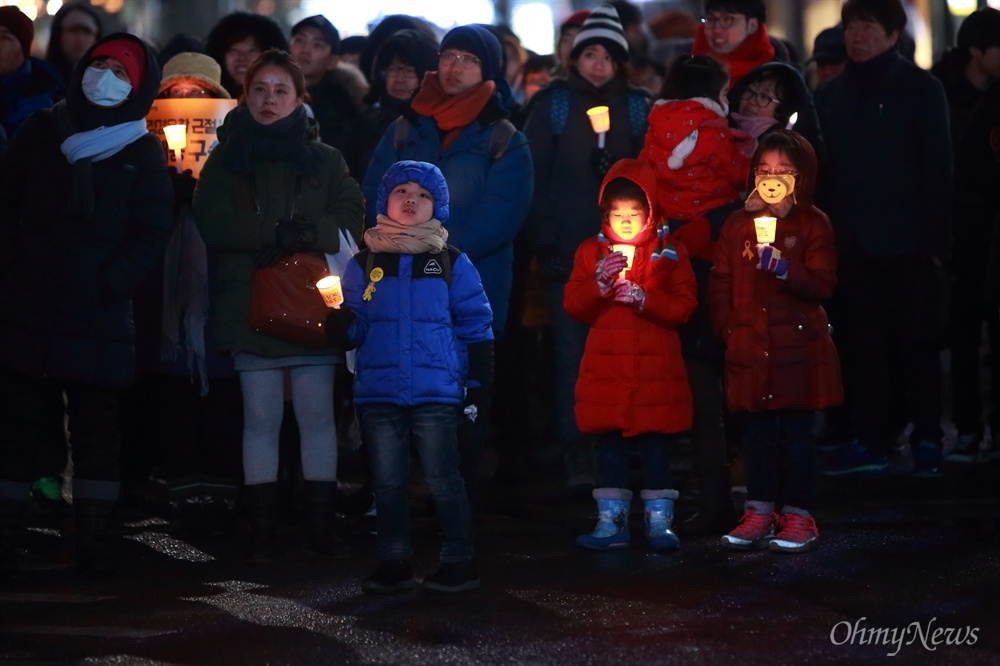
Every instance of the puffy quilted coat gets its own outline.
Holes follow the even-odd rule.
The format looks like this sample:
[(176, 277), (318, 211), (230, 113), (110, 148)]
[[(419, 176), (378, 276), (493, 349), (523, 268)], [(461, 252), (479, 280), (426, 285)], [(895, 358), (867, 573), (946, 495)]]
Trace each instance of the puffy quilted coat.
[(727, 406), (733, 411), (757, 411), (788, 409), (820, 409), (839, 404), (843, 398), (837, 353), (829, 332), (828, 320), (821, 303), (831, 297), (836, 281), (836, 255), (833, 231), (827, 216), (812, 204), (816, 175), (816, 157), (809, 143), (797, 133), (779, 130), (795, 138), (802, 156), (795, 187), (797, 202), (784, 217), (777, 219), (775, 245), (789, 264), (786, 280), (781, 280), (771, 272), (757, 269), (754, 214), (743, 209), (732, 214), (725, 222), (717, 246), (710, 281), (710, 307), (713, 327), (726, 343), (725, 392)]
[[(668, 236), (659, 239), (653, 233), (651, 240), (636, 247), (632, 265), (624, 277), (645, 288), (646, 298), (642, 312), (633, 306), (615, 303), (612, 297), (601, 297), (595, 278), (596, 265), (608, 249), (607, 243), (595, 237), (584, 241), (576, 253), (572, 275), (565, 288), (564, 306), (568, 314), (590, 327), (575, 392), (575, 414), (579, 429), (584, 432), (620, 431), (627, 437), (649, 432), (672, 433), (690, 429), (692, 415), (692, 402), (677, 329), (691, 316), (696, 306), (696, 283), (685, 249)], [(629, 159), (616, 163), (608, 173), (601, 188), (616, 177), (625, 177), (640, 185), (649, 196), (655, 187), (651, 167)], [(653, 257), (653, 250), (664, 248), (658, 259)]]
[(390, 125), (376, 148), (366, 172), (362, 187), (367, 201), (367, 221), (369, 226), (376, 224), (375, 203), (378, 186), (384, 173), (394, 163), (401, 160), (423, 161), (436, 165), (445, 176), (450, 194), (449, 242), (467, 255), (479, 273), (494, 314), (494, 328), (502, 332), (506, 320), (512, 284), (513, 242), (524, 223), (532, 197), (533, 183), (531, 154), (523, 133), (516, 132), (498, 159), (492, 150), (493, 126), (506, 115), (494, 97), (472, 124), (463, 128), (447, 149), (441, 149), (442, 134), (433, 119), (406, 111), (411, 126), (402, 145), (395, 145), (395, 125)]
[[(451, 283), (449, 288), (439, 255), (427, 253), (413, 255), (363, 251), (353, 257), (342, 279), (346, 307), (357, 316), (347, 334), (358, 345), (355, 365), (354, 404), (358, 405), (382, 403), (406, 406), (433, 403), (459, 405), (463, 403), (466, 366), (465, 347), (473, 343), (492, 340), (492, 313), (477, 271), (466, 255), (453, 248), (448, 248), (451, 265)], [(368, 301), (363, 298), (370, 283), (374, 287)], [(373, 281), (370, 276), (380, 270), (382, 275)], [(368, 271), (369, 256), (373, 267)]]
[[(649, 125), (640, 159), (650, 162), (656, 170), (657, 202), (666, 218), (694, 220), (713, 209), (738, 200), (746, 180), (754, 144), (752, 137), (741, 130), (731, 129), (720, 105), (712, 100), (697, 98), (682, 100), (660, 100), (654, 104), (649, 116)], [(680, 162), (671, 159), (677, 148), (694, 130), (698, 130), (697, 140), (687, 156)]]
[[(159, 85), (160, 71), (152, 53), (136, 36), (117, 34), (95, 44), (91, 51), (109, 38), (133, 40), (146, 50), (146, 68), (142, 84), (124, 105), (111, 109), (94, 106), (85, 100), (80, 84), (85, 65), (78, 66), (63, 103), (29, 116), (0, 162), (0, 363), (35, 379), (43, 377), (111, 387), (126, 386), (134, 376), (134, 327), (131, 297), (141, 279), (161, 261), (172, 225), (172, 193), (164, 150), (156, 136), (147, 133), (106, 159), (69, 163), (59, 147), (69, 133), (141, 120), (149, 110)], [(90, 51), (81, 62), (90, 63)]]

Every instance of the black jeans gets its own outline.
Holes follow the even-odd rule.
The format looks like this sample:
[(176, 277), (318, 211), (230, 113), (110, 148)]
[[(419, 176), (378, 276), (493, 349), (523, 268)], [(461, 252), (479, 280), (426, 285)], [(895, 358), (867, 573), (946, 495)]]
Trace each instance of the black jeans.
[(40, 460), (52, 460), (60, 455), (65, 456), (65, 439), (52, 436), (54, 428), (63, 426), (63, 410), (55, 407), (63, 405), (63, 392), (74, 463), (74, 479), (118, 482), (120, 474), (116, 389), (50, 379), (40, 379), (27, 377), (8, 368), (0, 368), (0, 480), (28, 483), (43, 475), (51, 475), (53, 471), (39, 464)]
[(749, 413), (744, 414), (744, 447), (747, 483), (747, 499), (757, 501), (772, 502), (779, 506), (791, 506), (811, 511), (815, 503), (816, 459), (814, 437), (815, 412), (808, 410), (781, 410)]

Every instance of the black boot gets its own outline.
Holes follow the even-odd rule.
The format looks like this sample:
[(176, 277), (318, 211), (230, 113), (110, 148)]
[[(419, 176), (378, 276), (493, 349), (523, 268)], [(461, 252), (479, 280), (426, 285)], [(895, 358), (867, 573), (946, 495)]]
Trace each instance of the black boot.
[(116, 504), (114, 501), (83, 498), (74, 498), (73, 509), (76, 526), (76, 552), (78, 569), (86, 573), (100, 575), (110, 575), (118, 572), (117, 558), (108, 543), (108, 532), (111, 516)]
[(350, 552), (345, 543), (340, 539), (335, 530), (335, 512), (338, 495), (337, 483), (333, 481), (308, 481), (304, 482), (307, 524), (309, 539), (309, 550), (314, 554), (324, 557), (345, 558), (350, 556)]
[(20, 535), (23, 529), (23, 519), (25, 502), (11, 499), (0, 499), (0, 579), (9, 579), (17, 576), (20, 571), (18, 563), (18, 556), (20, 540)]
[(679, 525), (677, 531), (683, 535), (690, 536), (722, 535), (727, 533), (735, 527), (737, 520), (735, 509), (731, 497), (731, 486), (727, 467), (718, 467), (702, 472), (699, 476), (700, 504), (699, 511)]
[(279, 515), (279, 501), (278, 482), (249, 485), (244, 486), (244, 499), (248, 513), (250, 528), (250, 532), (248, 548), (244, 561), (251, 564), (267, 564), (272, 562), (274, 557), (274, 537)]

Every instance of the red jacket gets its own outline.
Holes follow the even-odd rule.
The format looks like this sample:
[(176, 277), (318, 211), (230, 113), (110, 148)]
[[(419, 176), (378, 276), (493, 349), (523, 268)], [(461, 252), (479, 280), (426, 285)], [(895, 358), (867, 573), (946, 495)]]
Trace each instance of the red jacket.
[(821, 409), (841, 403), (843, 398), (838, 357), (821, 302), (831, 297), (836, 281), (836, 258), (833, 230), (826, 215), (811, 204), (816, 172), (815, 156), (807, 141), (793, 132), (803, 154), (795, 187), (798, 202), (777, 223), (774, 245), (790, 263), (785, 281), (764, 270), (758, 270), (754, 216), (769, 214), (764, 211), (754, 213), (744, 210), (735, 212), (726, 220), (717, 243), (710, 283), (710, 305), (713, 330), (726, 342), (725, 397), (730, 411), (756, 411), (787, 409)]
[[(649, 126), (639, 159), (650, 163), (656, 172), (656, 200), (663, 216), (672, 219), (694, 219), (715, 208), (740, 200), (740, 191), (745, 185), (755, 141), (749, 134), (737, 129), (730, 129), (720, 104), (704, 98), (680, 100), (661, 100), (655, 103), (648, 117)], [(679, 164), (671, 159), (678, 145), (695, 130), (699, 132), (694, 148)]]
[[(632, 306), (615, 303), (612, 296), (601, 297), (595, 277), (597, 263), (608, 251), (608, 243), (598, 237), (583, 241), (575, 256), (573, 273), (565, 289), (564, 308), (569, 315), (591, 326), (575, 390), (577, 426), (584, 432), (620, 431), (627, 437), (649, 432), (672, 433), (690, 429), (692, 416), (692, 401), (676, 328), (686, 322), (696, 308), (696, 285), (686, 250), (667, 235), (652, 233), (646, 242), (636, 246), (632, 267), (626, 274), (626, 278), (643, 287), (647, 295), (642, 312)], [(643, 187), (648, 199), (653, 189), (653, 176), (649, 165), (633, 160), (621, 160), (608, 172), (601, 189), (616, 177), (626, 177)], [(653, 250), (663, 250), (658, 258), (653, 258)]]

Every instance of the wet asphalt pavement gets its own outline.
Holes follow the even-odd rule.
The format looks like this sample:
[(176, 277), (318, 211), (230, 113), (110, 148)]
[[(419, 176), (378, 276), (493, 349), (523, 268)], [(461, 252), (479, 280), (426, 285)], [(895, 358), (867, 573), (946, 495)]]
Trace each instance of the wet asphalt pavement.
[[(821, 480), (822, 507), (817, 513), (822, 546), (802, 555), (723, 551), (714, 537), (685, 537), (677, 554), (653, 554), (644, 548), (639, 508), (633, 504), (633, 544), (629, 550), (600, 553), (574, 551), (572, 538), (592, 527), (593, 503), (539, 477), (512, 488), (485, 482), (477, 520), (477, 545), (483, 585), (479, 590), (444, 598), (417, 591), (384, 598), (361, 594), (358, 581), (373, 570), (374, 538), (356, 535), (346, 538), (355, 554), (348, 560), (322, 560), (302, 553), (305, 536), (293, 515), (282, 530), (279, 560), (265, 568), (240, 563), (242, 533), (180, 538), (163, 519), (124, 515), (120, 528), (121, 574), (106, 579), (77, 574), (67, 539), (39, 519), (28, 534), (23, 576), (0, 586), (0, 662), (18, 664), (878, 664), (1000, 664), (1000, 464), (949, 466), (943, 479), (919, 480), (906, 475)], [(439, 539), (433, 517), (416, 501), (414, 528), (415, 566), (418, 579), (435, 571)], [(693, 508), (682, 500), (680, 514)]]

